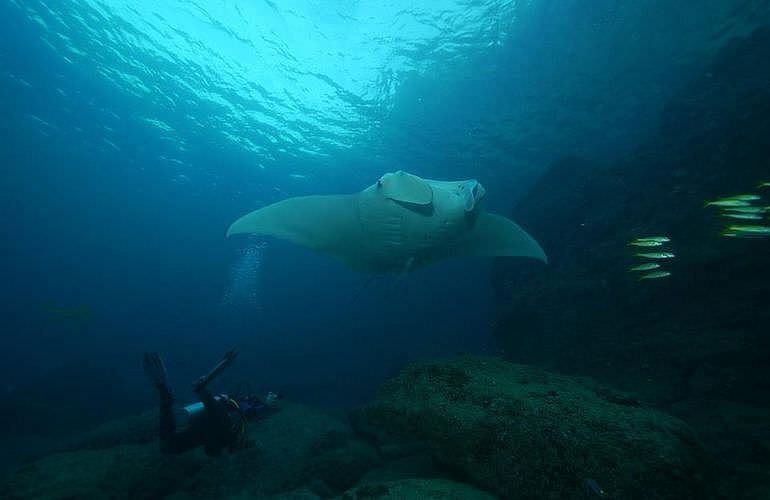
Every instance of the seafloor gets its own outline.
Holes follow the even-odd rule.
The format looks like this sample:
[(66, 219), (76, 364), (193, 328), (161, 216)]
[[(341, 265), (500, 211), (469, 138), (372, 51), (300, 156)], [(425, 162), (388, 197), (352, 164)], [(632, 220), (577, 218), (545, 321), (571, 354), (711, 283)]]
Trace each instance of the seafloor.
[[(722, 238), (719, 232), (727, 223), (703, 204), (711, 198), (755, 191), (757, 183), (770, 180), (770, 29), (731, 43), (688, 86), (670, 98), (658, 136), (633, 154), (612, 165), (597, 165), (572, 157), (556, 163), (515, 210), (515, 216), (550, 251), (551, 265), (533, 271), (515, 262), (499, 261), (493, 277), (499, 308), (497, 331), (506, 359), (465, 356), (410, 365), (385, 385), (370, 403), (353, 411), (327, 412), (285, 401), (277, 412), (249, 426), (253, 448), (211, 460), (198, 451), (171, 457), (159, 455), (154, 412), (117, 420), (59, 443), (55, 453), (40, 454), (29, 448), (27, 461), (0, 484), (0, 498), (367, 498), (494, 498), (557, 499), (770, 498), (770, 266), (770, 239)], [(675, 258), (667, 264), (672, 276), (642, 283), (625, 271), (634, 261), (626, 242), (633, 237), (669, 235)]]
[(285, 402), (278, 411), (250, 426), (249, 435), (255, 444), (242, 452), (212, 459), (197, 451), (179, 456), (159, 455), (154, 412), (109, 423), (75, 438), (58, 452), (28, 464), (12, 473), (0, 490), (3, 498), (239, 498), (262, 497), (289, 498), (494, 498), (591, 498), (604, 492), (614, 498), (707, 498), (714, 489), (713, 461), (691, 428), (681, 420), (644, 406), (634, 396), (599, 386), (590, 380), (561, 376), (494, 358), (462, 356), (452, 360), (413, 364), (384, 386), (373, 402), (348, 414), (332, 414)]

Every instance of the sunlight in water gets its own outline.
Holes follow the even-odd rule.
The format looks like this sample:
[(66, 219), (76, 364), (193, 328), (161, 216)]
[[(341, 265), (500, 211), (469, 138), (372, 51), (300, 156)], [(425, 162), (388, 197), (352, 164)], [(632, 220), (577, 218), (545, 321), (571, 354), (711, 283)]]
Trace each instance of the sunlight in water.
[[(267, 160), (284, 152), (299, 155), (328, 155), (328, 148), (349, 148), (362, 143), (392, 109), (396, 93), (407, 77), (424, 73), (497, 43), (511, 30), (517, 3), (512, 0), (489, 0), (473, 7), (463, 0), (435, 0), (423, 6), (401, 0), (385, 2), (357, 2), (349, 0), (266, 2), (245, 1), (221, 2), (182, 0), (161, 1), (81, 0), (62, 2), (12, 0), (39, 28), (43, 42), (70, 64), (82, 65), (142, 103), (152, 103), (151, 114), (144, 119), (166, 135), (181, 141), (176, 130), (196, 129), (216, 134)], [(188, 113), (177, 113), (184, 106)]]

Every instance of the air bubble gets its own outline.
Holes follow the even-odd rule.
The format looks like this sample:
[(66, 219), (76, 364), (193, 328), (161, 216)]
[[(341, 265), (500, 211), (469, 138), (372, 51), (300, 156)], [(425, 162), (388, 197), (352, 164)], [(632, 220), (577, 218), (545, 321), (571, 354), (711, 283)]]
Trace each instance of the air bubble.
[(258, 241), (255, 236), (246, 247), (239, 249), (237, 257), (230, 270), (230, 278), (221, 301), (221, 307), (229, 309), (248, 309), (250, 314), (261, 312), (260, 287), (260, 272), (263, 256), (263, 252), (268, 243)]

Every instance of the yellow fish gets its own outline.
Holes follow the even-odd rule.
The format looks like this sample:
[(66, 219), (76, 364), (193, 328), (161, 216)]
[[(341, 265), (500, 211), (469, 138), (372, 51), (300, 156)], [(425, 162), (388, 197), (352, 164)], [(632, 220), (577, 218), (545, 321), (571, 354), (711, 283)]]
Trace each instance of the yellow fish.
[(720, 215), (723, 217), (746, 220), (762, 220), (763, 216), (752, 213), (735, 213), (725, 212)]
[(645, 263), (647, 264), (643, 264), (635, 266), (629, 268), (629, 271), (633, 272), (646, 271), (654, 270), (655, 269), (660, 268), (660, 264), (654, 263)]
[(654, 272), (645, 274), (640, 277), (639, 280), (656, 279), (667, 277), (671, 275), (671, 273), (666, 271), (656, 271)]
[(675, 254), (668, 252), (654, 252), (652, 253), (635, 253), (634, 256), (639, 257), (655, 259), (666, 259), (675, 257)]
[(647, 237), (637, 238), (633, 241), (651, 241), (663, 243), (671, 241), (669, 240), (671, 239), (665, 236), (656, 236), (654, 237)]
[(654, 247), (661, 246), (664, 244), (661, 242), (656, 241), (640, 240), (633, 240), (628, 243), (628, 245), (630, 245), (642, 247)]
[(726, 199), (730, 200), (747, 201), (755, 201), (760, 199), (762, 198), (758, 195), (752, 194), (740, 194), (742, 195), (737, 195), (725, 198)]
[(758, 238), (770, 236), (770, 226), (756, 225), (731, 225), (723, 231), (722, 235), (730, 237), (751, 238)]
[(749, 213), (753, 214), (764, 213), (770, 211), (770, 207), (746, 206), (742, 207), (730, 207), (722, 209), (726, 213)]
[(721, 199), (709, 202), (708, 202), (703, 206), (707, 207), (711, 206), (726, 207), (742, 207), (751, 206), (749, 201), (730, 199)]

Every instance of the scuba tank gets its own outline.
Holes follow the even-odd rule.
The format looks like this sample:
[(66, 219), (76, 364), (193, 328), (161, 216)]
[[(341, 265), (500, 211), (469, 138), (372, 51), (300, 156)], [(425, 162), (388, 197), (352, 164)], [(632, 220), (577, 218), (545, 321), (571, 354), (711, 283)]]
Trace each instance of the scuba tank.
[[(179, 427), (184, 427), (189, 425), (194, 420), (201, 417), (205, 411), (205, 407), (203, 402), (199, 401), (179, 408), (177, 407), (174, 412), (175, 421)], [(214, 396), (215, 401), (218, 402), (229, 399), (228, 394), (221, 394)]]

